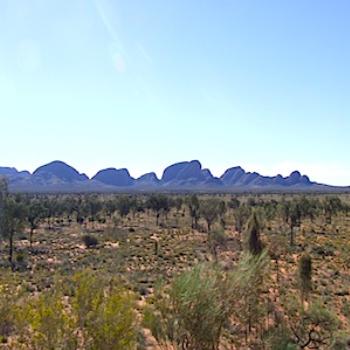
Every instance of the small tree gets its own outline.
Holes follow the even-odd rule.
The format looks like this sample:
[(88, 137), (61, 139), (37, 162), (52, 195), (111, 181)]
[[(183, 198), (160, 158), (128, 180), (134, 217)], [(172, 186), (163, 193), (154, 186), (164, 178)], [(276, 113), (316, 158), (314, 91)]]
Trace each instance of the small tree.
[(14, 236), (23, 226), (25, 221), (26, 215), (26, 208), (22, 201), (20, 197), (12, 198), (14, 197), (8, 197), (5, 202), (4, 213), (4, 219), (3, 234), (8, 240), (9, 244), (9, 248), (8, 259), (10, 263), (12, 268), (14, 268), (13, 260), (14, 242)]
[(295, 234), (294, 230), (296, 227), (300, 227), (302, 215), (301, 207), (297, 201), (292, 201), (294, 202), (283, 202), (281, 206), (282, 217), (284, 222), (289, 225), (290, 233), (290, 246), (294, 246), (295, 242)]
[(237, 270), (233, 272), (233, 277), (237, 282), (239, 293), (238, 297), (239, 303), (235, 305), (235, 310), (237, 318), (246, 326), (246, 342), (248, 342), (249, 336), (251, 334), (254, 327), (259, 325), (261, 319), (264, 314), (264, 308), (261, 306), (265, 303), (262, 297), (262, 293), (266, 280), (266, 276), (268, 276), (267, 270), (269, 265), (269, 259), (266, 251), (262, 251), (259, 255), (253, 255), (250, 253), (244, 253), (239, 262)]
[(260, 238), (261, 230), (261, 225), (259, 221), (255, 212), (251, 215), (247, 225), (247, 229), (245, 233), (245, 242), (246, 250), (251, 254), (255, 256), (261, 254), (261, 253), (263, 249), (263, 245)]
[(241, 205), (234, 210), (235, 226), (237, 232), (241, 233), (244, 227), (244, 226), (251, 215), (251, 208), (244, 204), (245, 205)]
[(192, 195), (192, 196), (188, 198), (187, 202), (192, 222), (191, 225), (192, 229), (197, 229), (198, 225), (198, 221), (200, 217), (200, 206), (198, 198), (196, 195)]
[(123, 196), (119, 197), (116, 203), (116, 207), (118, 211), (120, 216), (123, 218), (127, 216), (130, 213), (133, 203), (132, 199), (126, 196)]
[(86, 198), (86, 204), (85, 202), (87, 213), (88, 211), (89, 216), (89, 220), (94, 224), (97, 219), (98, 219), (98, 215), (102, 209), (102, 204), (99, 199), (97, 195), (91, 195)]
[(269, 254), (270, 256), (275, 262), (276, 282), (278, 286), (280, 278), (279, 263), (282, 255), (287, 251), (288, 245), (288, 240), (286, 236), (280, 233), (281, 234), (276, 234), (272, 235), (268, 249)]
[(210, 199), (202, 200), (200, 203), (200, 213), (201, 215), (205, 220), (207, 224), (208, 232), (210, 232), (212, 224), (216, 221), (221, 214), (223, 209), (223, 207), (220, 200), (216, 198), (208, 198)]
[(232, 197), (228, 203), (228, 207), (234, 210), (239, 208), (241, 204), (239, 200), (236, 197)]
[(104, 208), (107, 216), (111, 219), (113, 215), (117, 209), (117, 202), (113, 199), (111, 199), (104, 202)]
[(331, 224), (333, 218), (337, 213), (339, 211), (343, 208), (343, 205), (341, 199), (337, 197), (327, 197), (324, 203), (324, 210), (326, 221), (327, 223)]
[(169, 201), (167, 196), (161, 194), (157, 195), (151, 195), (148, 199), (146, 203), (146, 207), (156, 213), (156, 224), (158, 227), (159, 223), (159, 220), (161, 213), (167, 213), (169, 210)]
[(5, 209), (6, 201), (8, 194), (8, 187), (6, 179), (4, 177), (0, 177), (0, 239), (4, 236), (5, 226)]
[(45, 214), (45, 209), (41, 202), (37, 200), (32, 200), (29, 204), (29, 205), (27, 209), (27, 219), (29, 223), (30, 227), (29, 239), (30, 243), (30, 247), (32, 247), (34, 230), (35, 231), (38, 227), (38, 225), (41, 219), (44, 218)]
[(226, 246), (227, 242), (227, 237), (224, 230), (225, 229), (219, 228), (212, 230), (209, 235), (209, 241), (208, 239), (209, 247), (216, 262), (218, 261), (218, 256), (217, 251), (219, 247), (225, 248), (224, 247)]

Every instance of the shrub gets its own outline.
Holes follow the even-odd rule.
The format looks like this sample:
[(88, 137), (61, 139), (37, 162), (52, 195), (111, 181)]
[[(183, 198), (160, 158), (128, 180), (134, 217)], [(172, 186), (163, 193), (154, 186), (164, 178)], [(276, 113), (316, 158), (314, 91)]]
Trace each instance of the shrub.
[(105, 283), (102, 279), (97, 277), (92, 271), (88, 270), (83, 270), (85, 271), (78, 272), (72, 277), (73, 286), (72, 290), (74, 294), (72, 298), (72, 306), (73, 310), (77, 317), (78, 325), (82, 328), (85, 326), (90, 316), (90, 313), (97, 307), (101, 304), (103, 297), (103, 287)]
[(92, 248), (97, 246), (98, 244), (98, 240), (95, 236), (89, 235), (84, 235), (82, 239), (84, 244), (85, 244), (86, 248)]
[(77, 348), (77, 338), (74, 333), (75, 329), (74, 325), (74, 321), (71, 315), (66, 311), (62, 295), (56, 291), (43, 292), (38, 298), (32, 300), (24, 307), (18, 310), (17, 314), (22, 312), (23, 322), (28, 322), (29, 327), (26, 330), (27, 341), (33, 348), (38, 349), (48, 350), (63, 349), (72, 350)]
[(210, 350), (216, 348), (219, 343), (224, 324), (227, 322), (232, 312), (231, 308), (232, 306), (228, 298), (232, 296), (232, 290), (228, 285), (228, 281), (218, 269), (200, 265), (188, 272), (183, 273), (173, 281), (169, 288), (160, 289), (155, 295), (154, 306), (150, 306), (145, 310), (144, 319), (145, 326), (150, 329), (153, 335), (161, 345), (168, 342), (177, 344), (181, 349), (186, 345), (186, 349), (195, 349)]
[(325, 348), (329, 349), (334, 338), (335, 332), (338, 330), (340, 323), (336, 315), (325, 307), (319, 300), (317, 300), (310, 304), (308, 309), (304, 310), (302, 302), (298, 302), (296, 297), (289, 295), (286, 307), (288, 314), (288, 325), (292, 332), (295, 343), (302, 348), (306, 348), (307, 346), (314, 349)]
[(9, 335), (13, 332), (14, 328), (14, 319), (12, 310), (13, 308), (13, 301), (11, 297), (10, 299), (10, 293), (5, 287), (1, 286), (0, 287), (0, 340), (6, 340)]
[(73, 278), (73, 287), (72, 308), (76, 316), (78, 322), (78, 326), (83, 332), (84, 344), (86, 349), (96, 350), (100, 349), (107, 350), (132, 349), (135, 343), (137, 328), (137, 319), (134, 310), (134, 299), (132, 294), (127, 292), (124, 288), (117, 286), (114, 281), (109, 281), (97, 276), (92, 271), (86, 270), (75, 274)]
[(215, 261), (217, 261), (217, 249), (220, 247), (225, 247), (227, 242), (227, 236), (225, 233), (224, 229), (220, 228), (215, 228), (217, 229), (213, 229), (209, 234), (208, 244), (209, 242), (209, 248), (212, 253), (214, 257)]
[(100, 305), (91, 312), (86, 328), (91, 339), (89, 349), (96, 350), (102, 349), (107, 350), (121, 350), (134, 349), (137, 335), (136, 322), (136, 315), (134, 309), (134, 298), (130, 293), (121, 288), (113, 288), (104, 298)]
[(275, 329), (269, 334), (268, 340), (267, 338), (268, 349), (273, 350), (297, 350), (297, 345), (293, 342), (290, 331), (287, 328), (283, 327), (279, 327)]
[(348, 334), (344, 333), (340, 333), (335, 336), (333, 341), (331, 345), (331, 350), (348, 350), (350, 346), (350, 338)]
[(300, 258), (299, 263), (299, 270), (298, 268), (299, 278), (300, 288), (302, 301), (304, 301), (308, 296), (312, 288), (312, 260), (310, 255), (306, 254), (305, 254)]

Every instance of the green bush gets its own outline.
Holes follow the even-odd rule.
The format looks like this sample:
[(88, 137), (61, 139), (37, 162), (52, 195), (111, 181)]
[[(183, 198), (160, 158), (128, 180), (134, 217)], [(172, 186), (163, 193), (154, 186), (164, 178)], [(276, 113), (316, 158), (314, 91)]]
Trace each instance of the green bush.
[(14, 306), (13, 295), (6, 287), (0, 285), (0, 340), (5, 341), (7, 337), (11, 335), (14, 330), (15, 324), (14, 316), (12, 311)]
[(121, 350), (134, 349), (137, 337), (136, 316), (134, 309), (134, 298), (130, 293), (120, 288), (113, 288), (104, 298), (102, 302), (92, 311), (86, 326), (87, 331), (90, 338), (88, 348), (94, 350)]
[(293, 342), (290, 331), (285, 327), (279, 327), (270, 332), (270, 333), (267, 340), (268, 349), (271, 350), (297, 350), (297, 345)]
[(350, 347), (350, 337), (348, 333), (340, 333), (336, 335), (335, 335), (334, 339), (331, 345), (331, 350), (348, 350)]
[(135, 306), (133, 295), (128, 292), (115, 281), (109, 281), (98, 276), (90, 270), (87, 270), (77, 273), (73, 277), (73, 287), (72, 308), (78, 322), (78, 326), (83, 332), (85, 349), (100, 350), (113, 350), (132, 349), (136, 342), (137, 328), (137, 319), (134, 310)]
[(185, 349), (193, 349), (210, 350), (216, 348), (219, 343), (224, 325), (228, 320), (232, 312), (230, 298), (232, 294), (227, 281), (218, 269), (200, 265), (196, 267), (192, 270), (184, 273), (176, 278), (171, 284), (169, 288), (164, 287), (158, 291), (154, 298), (154, 305), (150, 305), (145, 311), (144, 318), (144, 324), (149, 329), (160, 344), (164, 344), (168, 342), (177, 344), (180, 349), (187, 344)]
[(77, 338), (75, 334), (75, 327), (74, 319), (65, 306), (61, 293), (54, 291), (50, 291), (48, 292), (44, 292), (37, 298), (33, 298), (27, 305), (20, 309), (18, 309), (17, 315), (21, 313), (22, 322), (27, 322), (29, 327), (26, 330), (26, 335), (27, 341), (34, 349), (51, 350), (62, 349), (73, 350), (77, 348)]
[(102, 279), (97, 277), (92, 271), (88, 270), (84, 270), (76, 273), (72, 279), (73, 284), (72, 287), (73, 296), (71, 302), (73, 310), (76, 315), (79, 327), (84, 328), (90, 316), (90, 313), (94, 311), (101, 303), (103, 299), (103, 288), (105, 283)]

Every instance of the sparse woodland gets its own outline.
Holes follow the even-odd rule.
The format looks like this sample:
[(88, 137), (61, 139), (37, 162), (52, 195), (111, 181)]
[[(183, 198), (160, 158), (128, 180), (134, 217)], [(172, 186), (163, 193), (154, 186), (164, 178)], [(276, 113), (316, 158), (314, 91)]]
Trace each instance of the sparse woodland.
[(332, 349), (350, 349), (350, 195), (294, 194), (210, 194), (126, 194), (42, 195), (8, 194), (6, 183), (2, 180), (0, 191), (0, 349), (93, 349), (97, 350), (142, 349), (216, 350), (227, 349)]

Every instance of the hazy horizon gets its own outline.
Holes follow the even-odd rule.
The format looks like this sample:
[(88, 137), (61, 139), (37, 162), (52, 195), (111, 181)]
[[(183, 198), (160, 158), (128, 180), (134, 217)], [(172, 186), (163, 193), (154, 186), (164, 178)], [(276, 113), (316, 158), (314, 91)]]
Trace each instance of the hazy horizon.
[(241, 166), (248, 171), (256, 171), (264, 175), (288, 175), (295, 170), (307, 175), (314, 181), (335, 185), (350, 185), (349, 139), (350, 121), (350, 83), (349, 1), (325, 1), (232, 1), (228, 0), (192, 2), (181, 0), (174, 2), (155, 0), (144, 2), (101, 0), (62, 0), (50, 1), (0, 0), (0, 95), (1, 147), (0, 166), (11, 166), (30, 171), (53, 160), (61, 160), (92, 177), (98, 170), (108, 167), (128, 168), (134, 178), (154, 170), (159, 177), (165, 167), (176, 162), (197, 159), (217, 177), (230, 167)]

